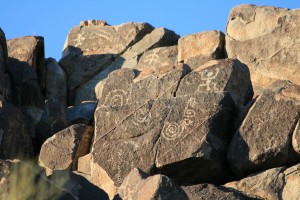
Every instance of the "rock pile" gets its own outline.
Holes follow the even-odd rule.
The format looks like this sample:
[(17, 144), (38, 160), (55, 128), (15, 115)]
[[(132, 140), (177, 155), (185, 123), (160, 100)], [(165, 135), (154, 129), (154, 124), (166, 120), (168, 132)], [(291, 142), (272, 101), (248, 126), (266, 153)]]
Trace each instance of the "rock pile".
[[(69, 32), (63, 51), (62, 58), (58, 61), (44, 56), (44, 38), (31, 36), (6, 40), (4, 32), (0, 30), (0, 198), (13, 199), (35, 198), (52, 199), (115, 199), (134, 200), (157, 199), (300, 199), (300, 63), (299, 46), (300, 10), (290, 10), (280, 8), (242, 5), (233, 8), (229, 15), (226, 33), (214, 30), (181, 37), (174, 32), (164, 28), (156, 28), (146, 23), (129, 23), (113, 26), (102, 20), (83, 21)], [(14, 180), (17, 176), (30, 188), (34, 188), (21, 196), (15, 191), (23, 187)], [(27, 163), (22, 160), (33, 160), (36, 156), (41, 168)]]

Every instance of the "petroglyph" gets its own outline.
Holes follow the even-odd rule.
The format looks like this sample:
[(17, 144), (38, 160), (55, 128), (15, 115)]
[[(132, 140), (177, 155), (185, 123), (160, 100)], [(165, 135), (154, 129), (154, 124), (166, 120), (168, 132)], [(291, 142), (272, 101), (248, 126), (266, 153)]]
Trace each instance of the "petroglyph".
[(73, 46), (77, 47), (81, 46), (83, 41), (86, 39), (80, 32), (75, 40), (74, 39), (75, 45)]
[(219, 89), (217, 87), (217, 83), (214, 83), (213, 80), (216, 79), (217, 75), (219, 74), (220, 70), (221, 69), (217, 68), (215, 69), (211, 69), (205, 70), (202, 72), (201, 73), (201, 80), (205, 81), (204, 82), (203, 84), (199, 84), (197, 91), (201, 91), (201, 87), (207, 88), (206, 89), (206, 91), (218, 91)]
[(168, 52), (168, 50), (164, 49), (166, 50), (154, 49), (152, 53), (146, 56), (145, 60), (143, 61), (146, 63), (150, 65), (156, 65), (154, 64), (161, 65), (166, 65), (169, 63), (163, 63), (158, 59), (160, 58), (159, 54), (163, 54)]
[(133, 123), (136, 125), (139, 125), (143, 123), (149, 123), (151, 119), (151, 114), (148, 110), (144, 108), (141, 108), (137, 110), (134, 114), (134, 119)]
[(127, 94), (124, 90), (120, 90), (116, 89), (118, 90), (114, 90), (109, 93), (105, 98), (104, 105), (123, 105), (127, 103), (127, 99), (126, 94)]
[(183, 132), (184, 128), (180, 125), (182, 124), (175, 122), (171, 122), (173, 123), (166, 122), (163, 128), (162, 133), (163, 137), (168, 140), (175, 140), (175, 139), (180, 137)]
[(190, 98), (192, 99), (189, 99), (186, 107), (184, 111), (184, 117), (190, 118), (191, 117), (195, 117), (195, 113), (196, 114), (194, 110), (194, 109), (197, 105), (196, 99), (194, 98)]
[(114, 40), (111, 38), (111, 34), (104, 30), (99, 31), (97, 34), (96, 32), (96, 36), (97, 36), (109, 42), (112, 42)]

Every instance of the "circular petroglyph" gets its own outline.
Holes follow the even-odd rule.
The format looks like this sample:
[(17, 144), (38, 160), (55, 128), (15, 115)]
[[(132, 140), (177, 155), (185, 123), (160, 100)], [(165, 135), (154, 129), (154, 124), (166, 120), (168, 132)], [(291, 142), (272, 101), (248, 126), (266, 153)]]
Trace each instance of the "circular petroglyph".
[(105, 98), (104, 105), (122, 105), (126, 103), (127, 102), (126, 93), (124, 90), (114, 90), (110, 92)]
[(138, 123), (140, 123), (149, 122), (151, 118), (151, 114), (148, 110), (144, 108), (141, 108), (137, 110), (134, 114), (134, 121)]
[(180, 137), (183, 132), (184, 128), (185, 127), (182, 127), (179, 123), (173, 122), (172, 123), (166, 122), (166, 123), (163, 128), (162, 133), (162, 135), (165, 139), (170, 140), (174, 140)]

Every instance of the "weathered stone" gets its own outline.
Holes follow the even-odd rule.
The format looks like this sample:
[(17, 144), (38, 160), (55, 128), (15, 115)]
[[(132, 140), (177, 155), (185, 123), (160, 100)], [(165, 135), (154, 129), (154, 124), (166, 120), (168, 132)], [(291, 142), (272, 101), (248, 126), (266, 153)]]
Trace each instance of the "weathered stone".
[(226, 45), (226, 50), (229, 58), (236, 58), (247, 65), (249, 67), (251, 74), (251, 79), (255, 90), (269, 85), (276, 80), (289, 80), (296, 84), (300, 84), (300, 72), (299, 67), (300, 57), (298, 53), (300, 50), (300, 40), (299, 36), (300, 20), (300, 9), (292, 10), (266, 6), (241, 5), (232, 9), (229, 15), (227, 26)]
[[(5, 73), (4, 75), (5, 69), (4, 53), (0, 44), (0, 101), (3, 101), (4, 100), (5, 86)], [(1, 28), (0, 30), (1, 31)], [(1, 38), (1, 35), (0, 36)], [(1, 32), (0, 33), (1, 34)]]
[(251, 173), (276, 167), (293, 164), (296, 161), (300, 161), (295, 155), (295, 152), (292, 147), (292, 135), (299, 117), (300, 107), (300, 101), (294, 98), (294, 96), (299, 95), (299, 86), (291, 85), (285, 88), (271, 90), (267, 90), (258, 98), (250, 109), (240, 128), (236, 132), (232, 140), (229, 148), (227, 157), (233, 172), (240, 177), (243, 177)]
[(8, 60), (9, 66), (8, 71), (10, 75), (11, 79), (11, 85), (13, 86), (12, 91), (12, 103), (16, 106), (20, 107), (21, 106), (29, 105), (38, 107), (43, 108), (44, 104), (44, 99), (40, 88), (37, 81), (37, 77), (36, 74), (30, 65), (26, 62), (20, 61), (14, 58), (9, 58)]
[(3, 97), (3, 101), (5, 101), (10, 103), (14, 100), (12, 100), (13, 96), (12, 86), (10, 77), (8, 73), (5, 73), (4, 76), (4, 84), (5, 88), (4, 86)]
[(52, 174), (56, 170), (65, 170), (71, 168), (72, 170), (72, 164), (74, 161), (75, 156), (77, 152), (79, 144), (86, 130), (87, 126), (82, 124), (73, 125), (55, 134), (51, 137), (46, 140), (42, 146), (41, 151), (39, 157), (39, 165), (45, 168), (48, 175)]
[(67, 78), (65, 73), (61, 67), (58, 64), (55, 59), (49, 57), (46, 61), (46, 100), (59, 101), (60, 101), (66, 104), (67, 102)]
[(41, 144), (55, 133), (56, 133), (62, 130), (68, 126), (67, 112), (66, 105), (63, 103), (59, 101), (46, 101), (44, 112), (41, 119), (38, 123), (36, 127), (36, 132), (37, 138), (40, 142)]
[(227, 93), (200, 93), (193, 95), (188, 95), (181, 97), (167, 99), (149, 100), (145, 102), (135, 103), (119, 106), (101, 106), (96, 109), (95, 114), (95, 131), (94, 142), (92, 148), (93, 162), (102, 168), (102, 172), (107, 176), (111, 178), (115, 186), (119, 186), (132, 168), (138, 167), (147, 173), (151, 173), (155, 170), (170, 177), (179, 184), (188, 184), (208, 181), (212, 181), (216, 183), (224, 182), (227, 178), (228, 173), (225, 160), (227, 146), (233, 134), (233, 122), (235, 106), (229, 94)]
[(300, 120), (298, 120), (298, 122), (295, 128), (292, 139), (292, 144), (295, 151), (299, 154), (300, 154)]
[(260, 198), (264, 199), (273, 200), (279, 200), (299, 199), (300, 197), (299, 189), (300, 179), (300, 166), (299, 164), (286, 169), (283, 167), (270, 169), (260, 173), (254, 174), (239, 181), (231, 182), (226, 184), (225, 187), (232, 188), (242, 192), (252, 197)]
[(132, 200), (133, 200), (138, 190), (145, 182), (146, 178), (147, 178), (150, 176), (138, 168), (135, 168), (131, 170), (131, 171), (128, 175), (124, 180), (122, 184), (118, 189), (118, 194), (121, 199)]
[(91, 160), (91, 154), (89, 154), (91, 153), (87, 154), (78, 158), (78, 164), (77, 171), (81, 173), (83, 173), (87, 175), (91, 175), (91, 168), (90, 164)]
[(106, 21), (104, 20), (89, 20), (87, 21), (81, 21), (80, 24), (81, 27), (86, 26), (104, 26), (108, 25)]
[(210, 60), (225, 58), (225, 34), (220, 31), (212, 31), (202, 32), (185, 36), (179, 39), (178, 44), (178, 62), (182, 62), (187, 64), (193, 69), (205, 63)]
[(253, 200), (257, 198), (253, 198), (247, 197), (246, 196), (236, 191), (220, 186), (215, 186), (211, 184), (198, 184), (200, 185), (187, 186), (182, 188), (185, 192), (190, 200), (196, 200), (203, 199), (201, 200), (207, 199), (207, 200), (211, 199), (222, 200)]
[(161, 47), (146, 51), (141, 57), (138, 62), (138, 65), (135, 67), (139, 69), (157, 67), (161, 67), (173, 65), (177, 64), (177, 46), (172, 46), (168, 47)]
[(166, 200), (170, 199), (179, 200), (188, 200), (188, 197), (180, 187), (168, 177), (163, 175), (155, 175), (146, 179), (145, 182), (141, 188), (139, 189), (134, 198), (134, 200), (146, 200), (159, 199)]
[(24, 114), (27, 118), (27, 120), (29, 127), (31, 137), (34, 138), (36, 137), (35, 131), (35, 127), (39, 121), (40, 121), (44, 111), (42, 109), (32, 106), (26, 106), (22, 108)]
[(0, 29), (0, 44), (3, 55), (4, 63), (4, 71), (7, 71), (8, 63), (7, 58), (8, 60), (8, 51), (7, 47), (6, 38), (5, 34), (1, 28)]
[(86, 26), (80, 27), (78, 26), (73, 28), (68, 35), (63, 52), (63, 57), (59, 62), (66, 72), (68, 76), (68, 88), (73, 89), (81, 85), (110, 65), (114, 58), (125, 51), (130, 46), (137, 42), (145, 35), (152, 31), (153, 27), (146, 23), (128, 23), (117, 26)]
[(36, 72), (39, 85), (42, 90), (44, 90), (45, 86), (45, 66), (44, 59), (45, 61), (44, 54), (44, 39), (43, 37), (35, 36), (26, 36), (28, 37), (24, 37), (12, 39), (7, 41), (8, 51), (8, 56), (12, 58), (17, 59), (18, 61), (27, 63), (32, 69)]
[(173, 66), (173, 65), (157, 67), (158, 68), (147, 68), (140, 72), (140, 71), (133, 69), (121, 69), (114, 72), (110, 74), (102, 88), (96, 88), (103, 90), (95, 92), (102, 95), (98, 97), (101, 105), (122, 105), (128, 103), (138, 102), (142, 102), (150, 99), (165, 98), (174, 97), (179, 83), (182, 77), (189, 72), (189, 68), (186, 65), (181, 64)]
[(29, 128), (26, 122), (25, 118), (22, 113), (19, 109), (5, 102), (1, 102), (0, 105), (0, 158), (3, 159), (26, 158), (30, 158), (33, 156), (33, 152), (31, 136), (29, 130)]
[(82, 123), (87, 125), (91, 123), (94, 117), (94, 112), (97, 104), (94, 102), (86, 102), (84, 103), (83, 103), (73, 107), (69, 107), (67, 111), (67, 116), (69, 124), (73, 124)]
[[(96, 75), (89, 81), (83, 85), (79, 87), (76, 91), (75, 102), (75, 106), (84, 101), (92, 101), (96, 100), (95, 91), (95, 87), (96, 89), (98, 83), (104, 80), (111, 72), (121, 68), (133, 68), (137, 67), (139, 57), (148, 50), (154, 49), (158, 47), (169, 46), (176, 45), (179, 36), (172, 31), (162, 28), (156, 28), (149, 34), (148, 34), (142, 39), (130, 48), (105, 69), (101, 72)], [(162, 57), (157, 60), (164, 60), (164, 62), (168, 62)], [(153, 50), (154, 54), (157, 50)], [(162, 48), (158, 51), (161, 52)], [(169, 63), (172, 59), (168, 60)], [(170, 54), (173, 55), (173, 53)], [(165, 48), (168, 49), (170, 48)]]
[(203, 65), (198, 67), (182, 79), (175, 95), (179, 96), (201, 92), (205, 92), (224, 91), (229, 92), (235, 103), (238, 108), (242, 106), (252, 99), (253, 93), (249, 70), (246, 65), (242, 64), (238, 60), (228, 59), (218, 60), (210, 61)]

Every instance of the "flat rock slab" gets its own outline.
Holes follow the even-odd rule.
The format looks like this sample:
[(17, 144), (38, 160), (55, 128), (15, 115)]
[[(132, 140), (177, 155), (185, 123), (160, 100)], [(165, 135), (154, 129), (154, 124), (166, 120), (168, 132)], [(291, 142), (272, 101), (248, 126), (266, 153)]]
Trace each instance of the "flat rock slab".
[(44, 144), (42, 145), (39, 157), (39, 165), (45, 168), (48, 175), (52, 174), (56, 170), (64, 170), (72, 168), (72, 164), (76, 155), (78, 147), (83, 136), (88, 126), (81, 124), (78, 125), (73, 125), (55, 134), (44, 142)]
[(224, 59), (222, 60), (216, 60), (210, 61), (198, 67), (184, 77), (181, 82), (176, 93), (177, 96), (181, 96), (189, 94), (194, 94), (200, 92), (218, 92), (225, 91), (230, 93), (237, 107), (238, 108), (242, 106), (252, 99), (253, 93), (252, 86), (250, 78), (250, 73), (248, 67), (235, 59)]
[(250, 109), (242, 124), (232, 139), (228, 152), (228, 160), (233, 171), (240, 177), (242, 177), (251, 173), (279, 166), (289, 165), (300, 159), (295, 157), (296, 154), (292, 147), (292, 135), (299, 119), (300, 105), (300, 101), (294, 98), (300, 95), (299, 86), (291, 85), (290, 86), (276, 90), (267, 90), (258, 98)]
[(33, 158), (33, 150), (31, 136), (27, 122), (21, 110), (7, 103), (0, 102), (0, 158), (3, 159), (26, 158)]
[(7, 40), (8, 54), (9, 57), (16, 59), (20, 62), (28, 63), (36, 73), (37, 75), (39, 85), (43, 91), (44, 87), (45, 89), (45, 67), (44, 60), (45, 62), (44, 53), (44, 39), (43, 37), (35, 36), (28, 36), (24, 37), (18, 38)]
[[(168, 99), (150, 100), (144, 102), (114, 106), (99, 106), (95, 112), (95, 134), (92, 149), (93, 162), (99, 165), (103, 170), (112, 180), (116, 186), (120, 186), (126, 176), (133, 168), (138, 167), (148, 173), (153, 173), (155, 170), (170, 177), (180, 184), (189, 183), (198, 183), (204, 181), (213, 180), (216, 182), (221, 182), (228, 178), (225, 163), (225, 152), (229, 141), (232, 136), (233, 132), (232, 128), (235, 108), (233, 101), (228, 93), (200, 93), (198, 94)], [(183, 169), (184, 173), (180, 173)]]
[(68, 88), (73, 89), (81, 85), (103, 70), (111, 64), (113, 60), (125, 51), (130, 46), (134, 44), (147, 34), (153, 30), (152, 26), (146, 23), (128, 23), (123, 25), (113, 26), (79, 26), (75, 27), (69, 32), (63, 52), (63, 56), (59, 63), (65, 70), (68, 76)]
[(210, 60), (225, 58), (225, 34), (220, 31), (212, 31), (202, 32), (185, 36), (179, 39), (178, 46), (178, 62), (182, 62), (187, 64), (193, 69), (205, 63)]
[(300, 84), (299, 56), (300, 44), (299, 32), (300, 24), (300, 9), (291, 10), (280, 8), (265, 6), (241, 5), (232, 9), (229, 15), (226, 31), (226, 51), (229, 58), (236, 58), (250, 67), (251, 79), (255, 89), (263, 88), (276, 80), (289, 80), (296, 84)]
[(243, 193), (251, 197), (262, 199), (275, 200), (279, 200), (299, 199), (300, 197), (299, 189), (300, 179), (300, 166), (299, 164), (286, 169), (283, 167), (275, 168), (267, 170), (263, 172), (257, 173), (238, 181), (228, 183), (223, 186), (234, 189)]

